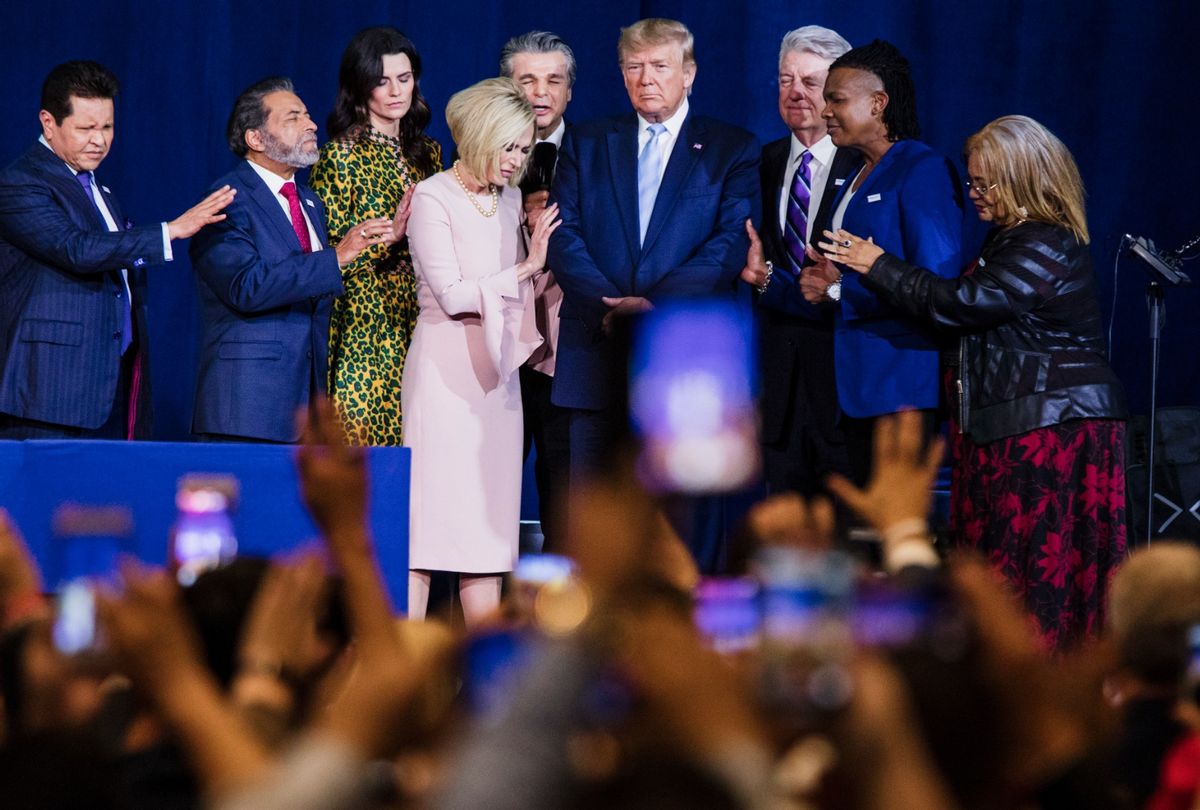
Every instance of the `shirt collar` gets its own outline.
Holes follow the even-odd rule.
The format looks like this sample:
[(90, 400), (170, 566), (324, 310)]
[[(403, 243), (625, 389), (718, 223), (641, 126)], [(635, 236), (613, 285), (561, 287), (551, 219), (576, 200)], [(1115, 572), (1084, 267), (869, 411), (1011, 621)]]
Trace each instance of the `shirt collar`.
[(805, 147), (793, 133), (791, 137), (791, 146), (789, 157), (788, 166), (792, 167), (797, 163), (805, 150), (812, 152), (814, 162), (822, 166), (828, 165), (832, 160), (836, 149), (828, 133), (810, 147)]
[[(39, 135), (38, 141), (50, 151), (57, 159), (61, 160), (57, 154), (45, 139), (44, 135)], [(61, 162), (75, 175), (77, 176), (81, 173), (76, 170), (64, 161)]]
[[(680, 106), (672, 116), (661, 123), (665, 126), (668, 134), (673, 138), (677, 138), (689, 110), (689, 105), (687, 97), (685, 96)], [(639, 124), (639, 133), (643, 133), (650, 126), (650, 122), (644, 119), (639, 112), (637, 116)]]
[(295, 181), (294, 175), (292, 179), (286, 179), (263, 167), (253, 161), (247, 159), (247, 162), (250, 166), (264, 181), (273, 195), (279, 195), (281, 190), (285, 183)]
[(560, 147), (565, 134), (565, 119), (560, 119), (559, 123), (555, 130), (551, 132), (547, 138), (538, 140), (537, 143), (546, 142), (552, 142), (556, 147)]

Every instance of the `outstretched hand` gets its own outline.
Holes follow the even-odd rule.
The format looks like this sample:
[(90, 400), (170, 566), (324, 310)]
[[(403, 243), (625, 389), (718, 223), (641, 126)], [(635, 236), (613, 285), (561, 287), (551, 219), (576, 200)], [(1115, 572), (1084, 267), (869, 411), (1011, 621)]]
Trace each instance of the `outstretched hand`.
[(549, 236), (561, 225), (561, 220), (558, 214), (558, 205), (555, 203), (548, 206), (538, 214), (535, 220), (529, 240), (528, 254), (518, 272), (519, 280), (525, 280), (544, 268), (547, 260)]
[(363, 530), (366, 524), (368, 491), (366, 457), (363, 448), (349, 445), (339, 419), (332, 404), (326, 399), (319, 398), (314, 403), (308, 424), (304, 426), (302, 444), (297, 451), (297, 469), (303, 500), (325, 538), (333, 538), (345, 530)]
[(410, 186), (404, 193), (397, 207), (392, 220), (392, 233), (386, 243), (393, 243), (398, 241), (406, 235), (407, 223), (411, 214), (411, 207), (415, 186)]
[(168, 223), (169, 237), (173, 240), (190, 238), (204, 226), (224, 220), (226, 215), (221, 213), (233, 200), (238, 191), (227, 184), (206, 196), (202, 201)]
[(835, 232), (830, 230), (822, 231), (828, 241), (819, 243), (820, 248), (839, 263), (861, 274), (867, 274), (875, 262), (885, 251), (874, 243), (872, 236), (864, 240), (843, 229), (839, 229)]

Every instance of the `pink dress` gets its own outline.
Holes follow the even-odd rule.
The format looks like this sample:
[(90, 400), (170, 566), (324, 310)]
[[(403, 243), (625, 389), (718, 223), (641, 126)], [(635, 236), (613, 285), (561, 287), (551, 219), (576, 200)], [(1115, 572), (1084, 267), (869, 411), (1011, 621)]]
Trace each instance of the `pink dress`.
[[(521, 195), (517, 189), (504, 188), (496, 216), (483, 217), (450, 172), (442, 172), (417, 184), (407, 231), (417, 280), (419, 313), (404, 369), (402, 385), (403, 444), (412, 450), (410, 549), (410, 569), (486, 573), (511, 571), (517, 557), (523, 447), (523, 424), (518, 369), (543, 341), (536, 328), (531, 282), (518, 282), (516, 265), (526, 254), (520, 232)], [(491, 196), (479, 196), (479, 203), (487, 209)]]

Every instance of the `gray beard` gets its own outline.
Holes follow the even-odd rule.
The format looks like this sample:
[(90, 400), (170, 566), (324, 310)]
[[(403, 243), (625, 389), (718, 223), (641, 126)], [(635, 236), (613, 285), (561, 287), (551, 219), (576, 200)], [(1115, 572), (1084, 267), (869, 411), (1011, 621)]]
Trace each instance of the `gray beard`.
[(317, 150), (306, 151), (302, 142), (288, 148), (264, 129), (260, 131), (266, 156), (273, 160), (293, 168), (304, 168), (312, 166), (317, 162), (319, 154)]

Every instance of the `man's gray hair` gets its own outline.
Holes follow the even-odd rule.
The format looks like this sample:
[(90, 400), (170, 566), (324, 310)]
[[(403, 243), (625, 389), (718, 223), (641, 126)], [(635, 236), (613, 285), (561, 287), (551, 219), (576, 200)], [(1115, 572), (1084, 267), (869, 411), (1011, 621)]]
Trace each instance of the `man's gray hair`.
[(850, 43), (837, 32), (825, 27), (814, 25), (808, 25), (790, 31), (783, 37), (779, 57), (780, 64), (789, 52), (810, 52), (824, 59), (833, 61), (851, 49)]
[(566, 62), (569, 86), (573, 86), (576, 80), (576, 64), (573, 52), (564, 40), (556, 34), (546, 31), (532, 31), (509, 39), (503, 47), (500, 56), (500, 75), (513, 79), (513, 57), (519, 53), (541, 54), (558, 52), (564, 55)]

